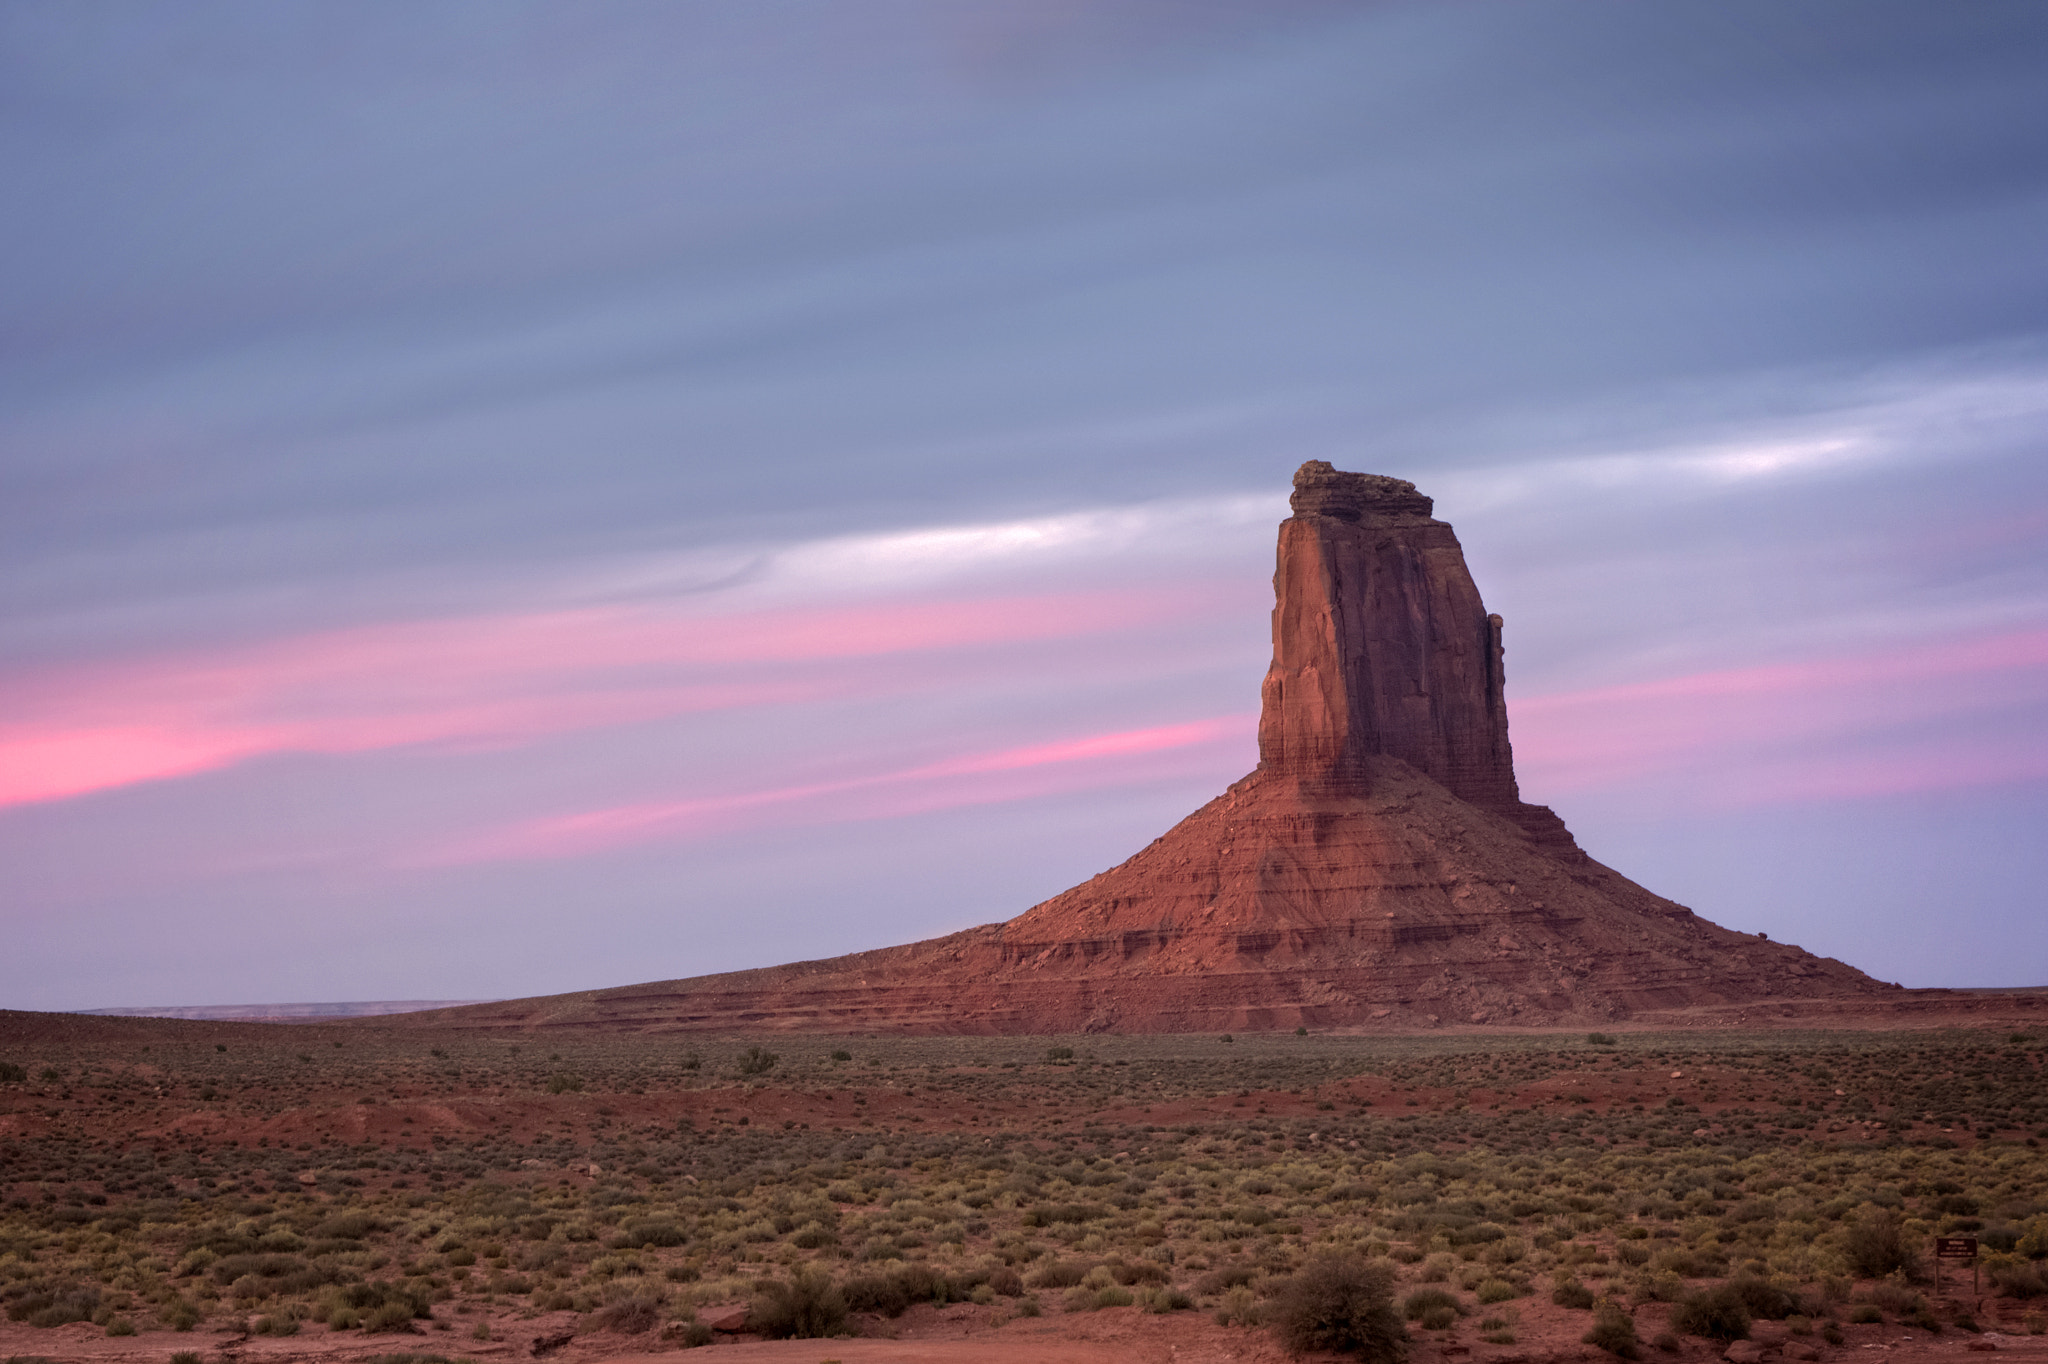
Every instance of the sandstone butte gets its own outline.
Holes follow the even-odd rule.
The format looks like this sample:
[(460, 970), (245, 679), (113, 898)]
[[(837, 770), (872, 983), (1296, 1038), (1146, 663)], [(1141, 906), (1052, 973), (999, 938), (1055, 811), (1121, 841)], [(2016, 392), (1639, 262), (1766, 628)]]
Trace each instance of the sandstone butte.
[(1259, 767), (1126, 861), (1008, 921), (913, 944), (812, 962), (410, 1015), (408, 1022), (488, 1028), (566, 1027), (955, 1034), (1579, 1026), (1635, 1021), (1822, 1022), (1893, 1012), (1911, 993), (1788, 944), (1722, 928), (1589, 858), (1551, 809), (1521, 800), (1508, 737), (1501, 617), (1487, 613), (1454, 533), (1412, 483), (1308, 462), (1295, 474), (1291, 517), (1279, 526), (1272, 664), (1263, 684)]

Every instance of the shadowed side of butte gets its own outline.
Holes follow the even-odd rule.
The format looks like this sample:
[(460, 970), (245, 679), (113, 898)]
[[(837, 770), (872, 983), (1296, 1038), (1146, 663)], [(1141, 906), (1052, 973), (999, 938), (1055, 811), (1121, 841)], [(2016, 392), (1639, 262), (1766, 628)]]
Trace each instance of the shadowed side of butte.
[(1509, 740), (1501, 618), (1487, 612), (1455, 534), (1412, 483), (1308, 462), (1295, 474), (1291, 516), (1279, 526), (1271, 666), (1263, 682), (1259, 767), (1123, 863), (1007, 921), (923, 942), (814, 962), (421, 1014), (418, 1021), (483, 1027), (582, 1026), (664, 1029), (954, 1033), (1181, 1032), (1282, 1027), (1363, 1028), (1445, 1025), (1573, 1026), (1773, 1001), (1805, 1007), (1870, 1003), (1904, 993), (1834, 960), (1717, 926), (1589, 858), (1552, 810), (1522, 801)]

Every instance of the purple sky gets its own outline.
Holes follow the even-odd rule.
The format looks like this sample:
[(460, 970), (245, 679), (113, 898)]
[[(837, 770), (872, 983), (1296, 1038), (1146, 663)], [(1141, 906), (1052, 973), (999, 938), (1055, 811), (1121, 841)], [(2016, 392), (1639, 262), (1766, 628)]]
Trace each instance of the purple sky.
[(0, 887), (0, 1005), (24, 1008), (523, 995), (693, 974), (879, 946), (1009, 917), (1130, 854), (1252, 766), (1275, 525), (1302, 459), (1414, 479), (1458, 530), (1489, 606), (1506, 617), (1511, 725), (1525, 797), (1555, 805), (1594, 856), (1727, 926), (1764, 931), (1910, 985), (2048, 984), (2048, 10), (2024, 3), (1072, 4), (185, 4), (143, 8), (28, 0), (0, 14)]

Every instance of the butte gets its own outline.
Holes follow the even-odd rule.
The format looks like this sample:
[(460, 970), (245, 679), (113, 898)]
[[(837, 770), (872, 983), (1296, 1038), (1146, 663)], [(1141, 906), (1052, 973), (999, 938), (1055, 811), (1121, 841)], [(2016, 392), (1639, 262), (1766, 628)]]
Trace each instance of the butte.
[(1291, 516), (1279, 526), (1271, 666), (1263, 682), (1259, 767), (1126, 861), (1008, 921), (913, 944), (811, 962), (413, 1015), (412, 1020), (483, 1028), (561, 1026), (663, 1030), (987, 1034), (1580, 1025), (1660, 1019), (1825, 1016), (1904, 993), (1833, 959), (1715, 925), (1589, 858), (1553, 811), (1521, 800), (1509, 743), (1500, 616), (1487, 613), (1454, 533), (1412, 483), (1308, 462), (1295, 474)]

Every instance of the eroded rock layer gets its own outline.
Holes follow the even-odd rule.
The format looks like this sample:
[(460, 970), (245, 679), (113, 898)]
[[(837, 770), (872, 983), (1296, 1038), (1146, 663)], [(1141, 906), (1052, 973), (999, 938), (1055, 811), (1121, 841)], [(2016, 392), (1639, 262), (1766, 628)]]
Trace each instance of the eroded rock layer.
[(1486, 612), (1455, 536), (1411, 484), (1309, 463), (1295, 476), (1294, 515), (1280, 526), (1273, 659), (1263, 689), (1259, 768), (1127, 861), (1009, 921), (934, 940), (817, 962), (441, 1012), (431, 1018), (486, 1027), (563, 1026), (990, 1033), (1586, 1024), (1780, 1001), (1795, 1004), (1853, 1003), (1901, 993), (1837, 961), (1714, 925), (1586, 857), (1551, 810), (1521, 801), (1509, 747), (1500, 618)]

